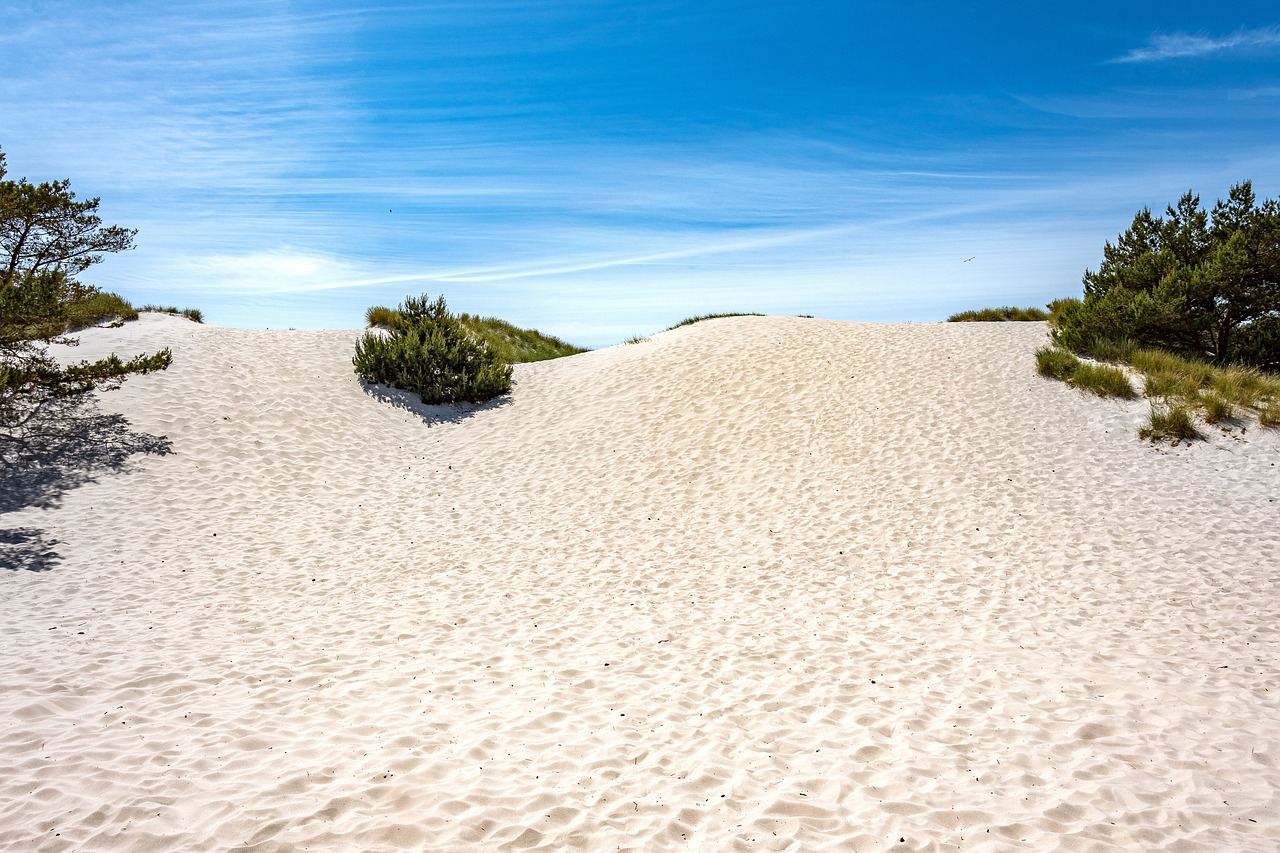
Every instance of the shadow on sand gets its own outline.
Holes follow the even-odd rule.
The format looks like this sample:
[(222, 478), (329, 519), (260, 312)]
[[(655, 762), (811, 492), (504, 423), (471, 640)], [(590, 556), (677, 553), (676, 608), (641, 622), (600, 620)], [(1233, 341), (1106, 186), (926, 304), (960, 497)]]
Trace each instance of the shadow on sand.
[[(57, 509), (67, 491), (96, 480), (98, 474), (127, 472), (130, 458), (136, 454), (167, 455), (173, 451), (169, 438), (133, 431), (124, 415), (100, 413), (93, 399), (59, 401), (48, 406), (17, 435), (0, 435), (0, 515), (30, 507)], [(43, 571), (55, 566), (60, 556), (53, 550), (56, 540), (45, 538), (43, 530), (27, 527), (0, 529), (0, 569)]]
[(506, 394), (484, 403), (467, 403), (436, 405), (423, 404), (416, 394), (382, 385), (370, 384), (361, 379), (361, 384), (366, 394), (384, 404), (402, 410), (419, 418), (429, 426), (447, 423), (458, 423), (477, 416), (481, 413), (505, 407), (511, 404), (511, 394)]

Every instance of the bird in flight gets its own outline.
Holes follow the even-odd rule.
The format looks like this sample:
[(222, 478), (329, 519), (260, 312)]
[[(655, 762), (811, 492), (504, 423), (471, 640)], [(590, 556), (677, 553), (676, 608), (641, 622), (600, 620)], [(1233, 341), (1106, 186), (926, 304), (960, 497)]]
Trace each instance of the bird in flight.
[(975, 256), (971, 256), (963, 261), (963, 263), (967, 263), (975, 259), (977, 257)]

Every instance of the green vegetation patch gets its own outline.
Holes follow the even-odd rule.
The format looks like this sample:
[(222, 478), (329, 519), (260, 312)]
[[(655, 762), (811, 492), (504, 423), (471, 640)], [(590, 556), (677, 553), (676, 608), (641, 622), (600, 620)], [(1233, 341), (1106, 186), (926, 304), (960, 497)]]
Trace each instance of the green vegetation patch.
[(1071, 378), (1082, 363), (1076, 356), (1069, 352), (1055, 347), (1046, 347), (1037, 351), (1036, 355), (1038, 372), (1040, 375), (1065, 381)]
[(187, 308), (179, 308), (172, 306), (143, 305), (138, 311), (161, 313), (185, 317), (190, 320), (197, 323), (203, 323), (203, 315), (201, 309)]
[(1101, 397), (1115, 397), (1123, 399), (1133, 399), (1137, 396), (1124, 370), (1111, 365), (1081, 362), (1075, 371), (1066, 381), (1073, 387), (1087, 391)]
[[(559, 338), (531, 329), (524, 329), (495, 317), (484, 317), (463, 313), (456, 316), (457, 321), (476, 339), (482, 341), (503, 361), (509, 364), (542, 361), (581, 353), (589, 350), (568, 343)], [(366, 311), (366, 324), (372, 328), (392, 329), (400, 311), (382, 306), (373, 306)]]
[(766, 316), (757, 312), (729, 312), (727, 313), (714, 313), (694, 316), (685, 319), (669, 327), (664, 331), (669, 331), (706, 320), (743, 316)]
[(138, 319), (138, 312), (125, 300), (116, 294), (91, 290), (86, 294), (66, 304), (67, 329), (71, 330), (89, 327), (105, 322), (119, 323)]
[(464, 313), (459, 316), (459, 321), (474, 335), (485, 342), (501, 359), (511, 364), (533, 362), (553, 359), (581, 353), (588, 350), (568, 343), (556, 337), (531, 329), (523, 329), (503, 320), (493, 317), (480, 317)]
[(396, 312), (386, 333), (368, 332), (357, 343), (353, 363), (356, 371), (366, 382), (385, 385), (417, 393), (423, 403), (433, 404), (486, 401), (510, 391), (512, 368), (484, 340), (476, 335), (456, 316), (449, 313), (443, 296), (431, 302), (424, 296), (407, 298)]
[(1049, 313), (1044, 310), (1033, 307), (1022, 308), (1011, 306), (1004, 306), (996, 308), (988, 308), (959, 312), (948, 317), (946, 322), (997, 322), (1014, 321), (1018, 322), (1045, 321), (1049, 319)]
[(1148, 425), (1139, 429), (1139, 436), (1150, 441), (1167, 440), (1195, 439), (1200, 437), (1189, 409), (1184, 404), (1178, 403), (1159, 405), (1152, 403)]

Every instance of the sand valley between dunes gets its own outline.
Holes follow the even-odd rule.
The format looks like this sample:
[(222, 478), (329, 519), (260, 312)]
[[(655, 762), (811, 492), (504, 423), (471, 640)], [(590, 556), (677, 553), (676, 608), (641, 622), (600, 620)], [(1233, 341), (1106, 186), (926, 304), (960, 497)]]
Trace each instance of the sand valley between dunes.
[(1046, 340), (1043, 323), (879, 325), (792, 318), (729, 318), (691, 325), (633, 344), (517, 368), (511, 396), (478, 409), (426, 409), (403, 395), (366, 393), (350, 367), (356, 332), (234, 330), (149, 313), (122, 328), (84, 331), (78, 356), (174, 349), (174, 366), (101, 396), (101, 412), (123, 414), (132, 433), (166, 441), (80, 483), (47, 478), (8, 495), (1, 521), (13, 569), (0, 574), (0, 849), (16, 851), (421, 851), (573, 850), (842, 851), (1054, 850), (1276, 851), (1280, 846), (1280, 435), (1259, 429), (1172, 449), (1136, 438), (1148, 404), (1098, 400), (1035, 375), (1033, 353)]

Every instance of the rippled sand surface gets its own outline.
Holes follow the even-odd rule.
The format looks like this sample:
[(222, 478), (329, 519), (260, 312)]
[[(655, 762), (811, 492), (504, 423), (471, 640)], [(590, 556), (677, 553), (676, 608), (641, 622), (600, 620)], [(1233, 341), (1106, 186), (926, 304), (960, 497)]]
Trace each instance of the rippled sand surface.
[(1046, 338), (1043, 324), (876, 325), (758, 316), (708, 321), (612, 349), (517, 368), (513, 395), (483, 408), (430, 410), (401, 395), (367, 393), (350, 370), (355, 332), (239, 331), (146, 314), (122, 329), (86, 331), (79, 355), (174, 348), (174, 366), (102, 397), (102, 409), (172, 446), (0, 514), (0, 531), (44, 555), (0, 576), (0, 849), (19, 851), (964, 850), (1277, 850), (1280, 836), (1280, 438), (1253, 427), (1188, 447), (1151, 446), (1135, 437), (1147, 404), (1100, 401), (1035, 375), (1033, 353)]

